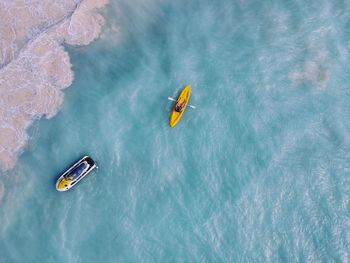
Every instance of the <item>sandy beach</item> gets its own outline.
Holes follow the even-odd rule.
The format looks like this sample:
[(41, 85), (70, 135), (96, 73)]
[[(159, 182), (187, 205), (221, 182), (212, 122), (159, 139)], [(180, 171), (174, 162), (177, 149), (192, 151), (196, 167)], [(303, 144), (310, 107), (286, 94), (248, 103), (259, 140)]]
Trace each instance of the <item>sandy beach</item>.
[(49, 0), (39, 1), (15, 1), (8, 0), (0, 2), (0, 15), (1, 19), (0, 30), (0, 156), (0, 170), (7, 170), (15, 166), (18, 155), (26, 145), (28, 138), (26, 131), (35, 119), (42, 117), (51, 118), (58, 112), (64, 96), (62, 90), (70, 86), (74, 77), (68, 53), (64, 49), (62, 44), (77, 45), (87, 45), (92, 41), (99, 37), (104, 20), (99, 12), (107, 4), (109, 0), (82, 0), (78, 2), (68, 0), (53, 2)]

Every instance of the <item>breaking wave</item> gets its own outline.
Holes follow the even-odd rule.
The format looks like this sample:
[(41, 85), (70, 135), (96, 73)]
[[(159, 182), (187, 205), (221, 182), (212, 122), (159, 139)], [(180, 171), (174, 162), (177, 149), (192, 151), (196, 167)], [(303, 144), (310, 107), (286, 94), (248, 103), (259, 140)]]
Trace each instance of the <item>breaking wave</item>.
[(87, 45), (99, 36), (104, 20), (97, 10), (107, 5), (108, 0), (87, 0), (71, 1), (67, 0), (53, 2), (49, 0), (40, 1), (15, 1), (7, 0), (0, 2), (0, 15), (2, 22), (0, 26), (0, 151), (0, 168), (6, 171), (15, 165), (18, 154), (27, 143), (28, 137), (26, 130), (34, 120), (43, 116), (50, 119), (57, 113), (63, 101), (63, 89), (71, 85), (73, 78), (73, 74), (68, 54), (61, 44), (78, 45)]

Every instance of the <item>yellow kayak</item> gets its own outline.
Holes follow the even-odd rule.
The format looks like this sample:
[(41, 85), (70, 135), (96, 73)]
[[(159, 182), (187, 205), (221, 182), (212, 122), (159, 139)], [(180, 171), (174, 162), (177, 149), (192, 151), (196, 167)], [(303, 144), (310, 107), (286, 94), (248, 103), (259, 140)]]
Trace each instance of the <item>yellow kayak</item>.
[(170, 127), (174, 127), (180, 120), (187, 106), (190, 96), (191, 92), (191, 88), (190, 85), (186, 85), (184, 89), (181, 92), (176, 102), (170, 115), (170, 122), (169, 120)]

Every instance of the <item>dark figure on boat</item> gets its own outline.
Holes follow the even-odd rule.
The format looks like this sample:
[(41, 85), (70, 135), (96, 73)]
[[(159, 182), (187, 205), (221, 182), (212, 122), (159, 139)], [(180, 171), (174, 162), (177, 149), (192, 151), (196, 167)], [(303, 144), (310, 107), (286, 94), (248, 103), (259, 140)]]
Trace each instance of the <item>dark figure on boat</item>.
[(175, 107), (175, 111), (180, 113), (181, 112), (182, 112), (186, 104), (186, 103), (185, 99), (182, 103), (178, 102), (176, 103)]

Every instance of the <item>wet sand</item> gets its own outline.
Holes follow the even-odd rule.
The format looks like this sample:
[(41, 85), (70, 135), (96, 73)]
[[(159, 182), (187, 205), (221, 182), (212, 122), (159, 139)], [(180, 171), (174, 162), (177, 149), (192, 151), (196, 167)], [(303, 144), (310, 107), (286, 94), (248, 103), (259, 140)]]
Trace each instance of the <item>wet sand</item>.
[(68, 53), (63, 48), (62, 44), (76, 45), (87, 45), (99, 36), (104, 20), (99, 11), (107, 4), (109, 0), (82, 0), (77, 3), (68, 0), (53, 2), (49, 0), (37, 1), (19, 1), (5, 0), (0, 3), (0, 15), (1, 19), (0, 28), (0, 170), (7, 170), (13, 168), (16, 163), (17, 157), (26, 145), (28, 138), (26, 130), (35, 119), (42, 117), (51, 118), (58, 112), (63, 101), (63, 94), (62, 89), (69, 87), (73, 80), (74, 76), (71, 66)]

